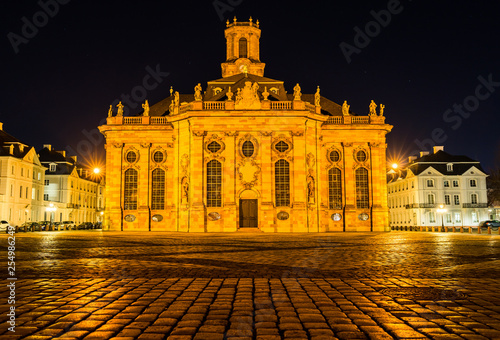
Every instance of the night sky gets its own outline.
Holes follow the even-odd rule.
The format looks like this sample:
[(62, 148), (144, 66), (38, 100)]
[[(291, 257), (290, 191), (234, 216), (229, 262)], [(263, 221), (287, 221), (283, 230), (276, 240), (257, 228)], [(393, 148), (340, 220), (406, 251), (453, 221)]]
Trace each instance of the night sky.
[[(500, 104), (500, 56), (498, 12), (495, 1), (419, 1), (415, 0), (389, 1), (269, 1), (243, 0), (189, 1), (107, 1), (59, 0), (57, 9), (55, 0), (29, 1), (6, 0), (1, 2), (2, 76), (0, 96), (0, 121), (4, 123), (4, 130), (39, 150), (43, 144), (52, 144), (55, 149), (79, 153), (79, 159), (103, 157), (102, 137), (95, 129), (106, 116), (110, 104), (123, 95), (129, 96), (151, 70), (159, 69), (161, 73), (153, 89), (146, 90), (150, 106), (169, 95), (170, 86), (181, 93), (193, 93), (193, 88), (199, 81), (206, 90), (206, 81), (221, 78), (220, 63), (225, 60), (225, 19), (247, 21), (250, 16), (261, 22), (261, 61), (266, 63), (265, 77), (284, 81), (289, 94), (299, 82), (303, 93), (314, 93), (318, 84), (322, 95), (340, 104), (346, 99), (356, 114), (367, 115), (370, 100), (385, 104), (386, 122), (395, 126), (388, 136), (388, 157), (406, 159), (410, 154), (432, 145), (443, 145), (448, 153), (466, 155), (480, 161), (486, 170), (500, 165), (499, 112)], [(140, 102), (129, 112), (129, 116), (141, 112)], [(44, 3), (52, 15), (40, 14)], [(359, 37), (368, 30), (368, 40)], [(342, 53), (341, 44), (352, 53)], [(377, 15), (383, 24), (375, 24)], [(40, 26), (32, 30), (34, 21)], [(226, 9), (216, 10), (214, 4)]]

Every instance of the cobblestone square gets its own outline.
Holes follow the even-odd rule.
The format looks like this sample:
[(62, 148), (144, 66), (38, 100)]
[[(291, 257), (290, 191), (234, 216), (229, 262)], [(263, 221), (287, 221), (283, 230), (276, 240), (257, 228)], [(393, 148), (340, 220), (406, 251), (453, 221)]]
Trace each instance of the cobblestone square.
[[(0, 327), (0, 339), (263, 339), (500, 339), (500, 236), (421, 232), (299, 234), (214, 234), (136, 233), (89, 231), (16, 233), (15, 333), (8, 331), (9, 294), (7, 265), (2, 272)], [(7, 264), (7, 236), (2, 234), (3, 249), (2, 260)]]

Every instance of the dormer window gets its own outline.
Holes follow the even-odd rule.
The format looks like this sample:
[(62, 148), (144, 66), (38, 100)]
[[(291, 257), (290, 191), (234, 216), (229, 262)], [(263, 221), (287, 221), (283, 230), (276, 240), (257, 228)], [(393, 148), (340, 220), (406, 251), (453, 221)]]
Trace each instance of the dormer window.
[(452, 172), (453, 170), (453, 165), (452, 163), (448, 163), (447, 166), (447, 170), (448, 172)]
[(275, 93), (273, 94), (279, 95), (279, 89), (275, 87), (272, 87), (270, 90), (270, 92)]
[(55, 172), (56, 170), (56, 164), (50, 164), (49, 169), (50, 172)]

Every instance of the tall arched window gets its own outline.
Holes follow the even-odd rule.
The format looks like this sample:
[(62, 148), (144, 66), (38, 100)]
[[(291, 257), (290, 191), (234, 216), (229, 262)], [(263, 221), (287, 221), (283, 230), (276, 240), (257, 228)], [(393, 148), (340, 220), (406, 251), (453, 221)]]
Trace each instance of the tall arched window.
[(246, 38), (241, 38), (239, 41), (239, 58), (247, 58), (248, 56), (248, 51), (247, 53), (248, 47), (248, 42)]
[(220, 162), (216, 160), (212, 160), (207, 163), (207, 207), (221, 207), (222, 205), (221, 192), (222, 194), (222, 167)]
[(342, 189), (341, 174), (341, 170), (337, 168), (333, 168), (328, 171), (329, 183), (329, 201), (330, 209), (342, 209)]
[(156, 210), (163, 210), (165, 205), (165, 170), (158, 168), (152, 171), (152, 190), (151, 209)]
[(356, 169), (355, 175), (356, 183), (356, 205), (358, 209), (364, 209), (369, 208), (369, 189), (368, 170), (363, 167)]
[(133, 169), (126, 169), (124, 176), (124, 210), (137, 210), (137, 196), (138, 178), (138, 174), (137, 170)]
[(277, 207), (286, 206), (290, 206), (290, 173), (289, 164), (286, 160), (280, 159), (275, 164), (275, 193), (276, 205)]

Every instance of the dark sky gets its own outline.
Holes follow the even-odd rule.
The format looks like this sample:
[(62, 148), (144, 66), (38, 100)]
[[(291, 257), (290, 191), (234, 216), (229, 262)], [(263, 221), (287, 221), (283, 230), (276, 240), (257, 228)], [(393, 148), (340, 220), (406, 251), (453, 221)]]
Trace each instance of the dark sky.
[[(485, 169), (500, 165), (499, 111), (500, 105), (500, 55), (498, 9), (495, 1), (416, 1), (407, 0), (395, 1), (270, 1), (244, 0), (190, 1), (106, 1), (61, 0), (22, 1), (7, 0), (1, 2), (2, 66), (0, 100), (0, 119), (6, 131), (38, 149), (44, 144), (52, 144), (56, 149), (79, 152), (84, 158), (91, 145), (91, 155), (102, 155), (103, 149), (96, 128), (107, 113), (109, 105), (123, 95), (130, 95), (137, 86), (141, 86), (149, 68), (170, 74), (159, 78), (157, 86), (146, 93), (151, 105), (168, 96), (171, 85), (181, 93), (193, 93), (193, 87), (200, 81), (205, 89), (206, 82), (221, 77), (220, 63), (225, 60), (224, 18), (246, 21), (251, 16), (261, 24), (261, 60), (267, 64), (265, 76), (284, 81), (289, 94), (298, 81), (304, 93), (314, 93), (317, 85), (321, 86), (321, 94), (338, 103), (348, 100), (351, 110), (361, 115), (367, 115), (370, 99), (386, 105), (385, 116), (394, 129), (388, 136), (388, 156), (405, 158), (421, 148), (418, 143), (441, 145), (450, 153), (466, 155), (480, 161)], [(339, 46), (343, 43), (357, 49), (349, 62)], [(368, 29), (369, 41), (355, 37)], [(216, 10), (213, 4), (226, 5), (226, 11)], [(52, 16), (41, 13), (44, 2)], [(383, 21), (383, 25), (375, 24), (376, 15)], [(141, 112), (139, 105), (130, 114)], [(33, 30), (30, 26), (35, 22), (39, 25)]]

